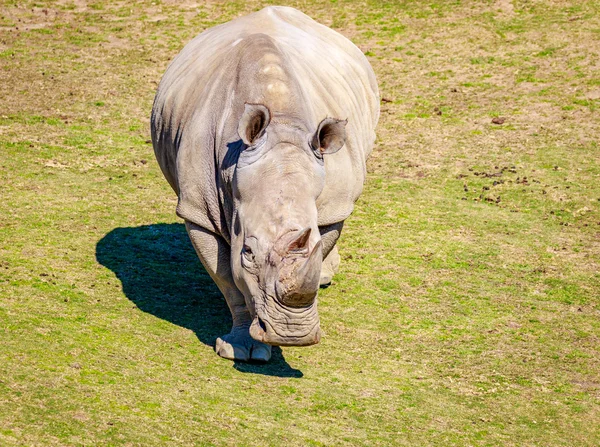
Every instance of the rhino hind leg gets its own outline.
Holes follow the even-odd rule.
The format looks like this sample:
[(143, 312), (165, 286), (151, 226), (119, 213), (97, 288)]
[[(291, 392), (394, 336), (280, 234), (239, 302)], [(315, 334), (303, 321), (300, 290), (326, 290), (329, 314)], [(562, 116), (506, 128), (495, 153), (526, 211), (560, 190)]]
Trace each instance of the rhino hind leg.
[(234, 284), (230, 266), (230, 246), (219, 236), (186, 220), (186, 229), (193, 245), (204, 267), (223, 294), (232, 315), (233, 324), (231, 332), (217, 339), (215, 349), (216, 353), (221, 357), (232, 360), (245, 361), (267, 362), (271, 356), (271, 346), (253, 339), (248, 332), (252, 319), (246, 305), (243, 295)]
[(339, 268), (340, 262), (340, 256), (336, 245), (333, 248), (326, 257), (323, 261), (320, 278), (320, 287), (325, 288), (330, 287), (333, 277), (337, 272)]

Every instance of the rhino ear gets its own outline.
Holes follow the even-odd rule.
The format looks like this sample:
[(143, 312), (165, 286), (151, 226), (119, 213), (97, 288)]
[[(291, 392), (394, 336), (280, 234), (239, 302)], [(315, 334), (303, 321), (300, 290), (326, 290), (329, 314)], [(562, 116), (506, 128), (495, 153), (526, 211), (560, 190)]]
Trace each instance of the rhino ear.
[(340, 150), (345, 143), (346, 137), (345, 127), (347, 123), (347, 120), (341, 120), (330, 118), (325, 118), (319, 125), (317, 130), (313, 137), (311, 144), (315, 150), (319, 150), (321, 154), (332, 154)]
[(270, 122), (271, 117), (269, 109), (265, 106), (260, 104), (250, 104), (246, 103), (243, 114), (238, 125), (238, 135), (246, 145), (251, 146), (257, 142), (263, 135)]

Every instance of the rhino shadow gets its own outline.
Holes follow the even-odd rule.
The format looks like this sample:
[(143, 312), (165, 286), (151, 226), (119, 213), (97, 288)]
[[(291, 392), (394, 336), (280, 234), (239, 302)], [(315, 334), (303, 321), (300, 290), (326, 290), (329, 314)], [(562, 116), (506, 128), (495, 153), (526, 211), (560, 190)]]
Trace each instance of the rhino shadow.
[[(183, 224), (155, 224), (136, 227), (116, 228), (103, 237), (96, 245), (96, 257), (99, 263), (113, 271), (121, 282), (125, 295), (140, 309), (157, 317), (193, 331), (201, 342), (214, 348), (216, 338), (229, 332), (231, 325), (231, 314), (220, 292), (200, 262), (191, 244)], [(280, 348), (275, 346), (269, 363), (260, 365), (235, 362), (233, 367), (242, 372), (285, 377), (303, 377), (302, 372), (291, 367), (286, 361)]]

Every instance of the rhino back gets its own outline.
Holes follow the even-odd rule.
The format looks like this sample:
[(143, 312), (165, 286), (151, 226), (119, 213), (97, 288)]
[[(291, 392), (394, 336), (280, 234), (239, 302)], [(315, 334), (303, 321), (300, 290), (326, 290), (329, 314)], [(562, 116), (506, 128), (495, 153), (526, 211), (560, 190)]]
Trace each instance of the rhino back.
[[(208, 229), (228, 236), (230, 209), (226, 184), (233, 174), (234, 165), (226, 162), (228, 145), (238, 140), (236, 129), (245, 102), (271, 101), (264, 96), (265, 88), (241, 76), (248, 71), (248, 45), (253, 42), (253, 51), (270, 51), (268, 41), (273, 42), (291, 79), (283, 84), (294, 90), (298, 88), (296, 110), (288, 110), (316, 126), (325, 117), (348, 119), (346, 145), (341, 151), (326, 157), (326, 185), (317, 202), (320, 226), (345, 220), (362, 190), (366, 172), (365, 162), (372, 148), (379, 114), (379, 99), (375, 76), (368, 62), (360, 50), (346, 38), (290, 7), (268, 7), (258, 12), (210, 29), (193, 39), (171, 63), (159, 85), (152, 112), (151, 127), (155, 153), (165, 176), (179, 197), (178, 215)], [(294, 104), (272, 104), (268, 107), (285, 108)], [(258, 34), (268, 37), (261, 44)]]

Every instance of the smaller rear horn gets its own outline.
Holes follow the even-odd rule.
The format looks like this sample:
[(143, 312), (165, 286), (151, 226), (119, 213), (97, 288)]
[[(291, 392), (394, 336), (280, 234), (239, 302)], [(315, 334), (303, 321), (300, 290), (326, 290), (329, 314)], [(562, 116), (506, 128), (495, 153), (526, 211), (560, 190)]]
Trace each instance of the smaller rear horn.
[(287, 251), (289, 253), (308, 253), (309, 246), (309, 240), (311, 233), (311, 227), (306, 227), (298, 233), (296, 237), (288, 244)]

